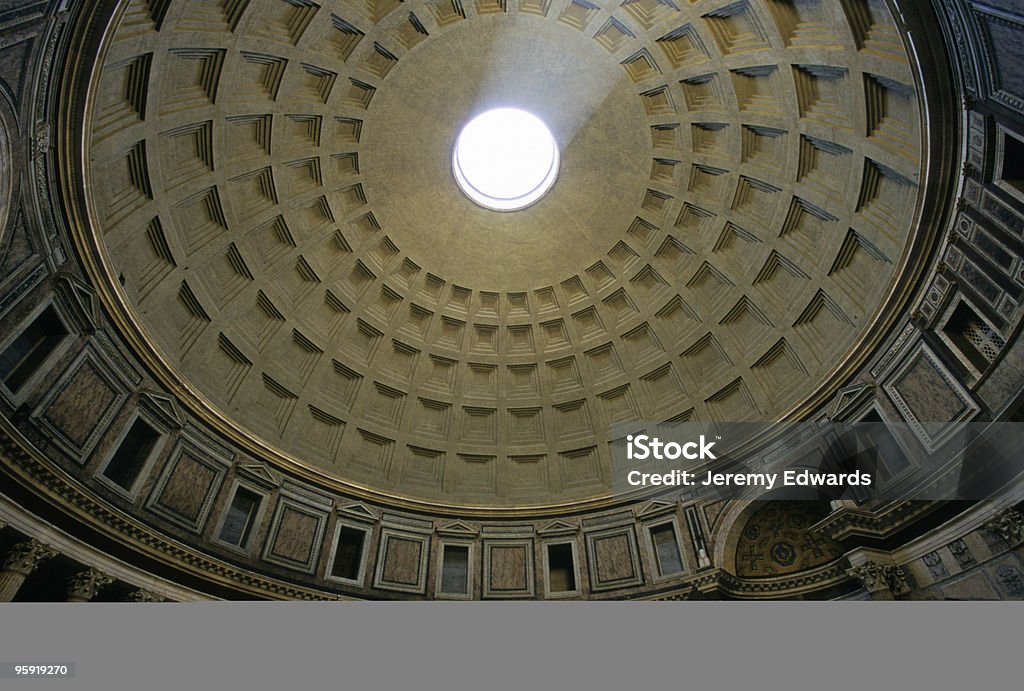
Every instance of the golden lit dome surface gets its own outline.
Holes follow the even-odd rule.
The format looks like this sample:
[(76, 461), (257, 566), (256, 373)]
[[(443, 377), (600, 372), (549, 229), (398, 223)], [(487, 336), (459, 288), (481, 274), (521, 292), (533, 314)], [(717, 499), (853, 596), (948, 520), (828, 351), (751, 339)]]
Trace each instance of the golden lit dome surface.
[[(670, 420), (779, 420), (812, 406), (836, 384), (836, 372), (861, 357), (873, 323), (886, 318), (914, 235), (920, 189), (922, 130), (915, 79), (897, 28), (882, 2), (795, 0), (583, 2), (558, 0), (359, 2), (295, 0), (136, 0), (122, 5), (93, 78), (86, 168), (93, 239), (125, 330), (148, 352), (151, 365), (188, 405), (262, 454), (336, 482), (421, 501), (472, 506), (534, 506), (590, 499), (609, 492), (612, 431)], [(545, 121), (561, 149), (558, 179), (548, 194), (524, 210), (502, 213), (480, 208), (459, 191), (451, 170), (454, 139), (473, 115), (495, 107), (523, 108)]]

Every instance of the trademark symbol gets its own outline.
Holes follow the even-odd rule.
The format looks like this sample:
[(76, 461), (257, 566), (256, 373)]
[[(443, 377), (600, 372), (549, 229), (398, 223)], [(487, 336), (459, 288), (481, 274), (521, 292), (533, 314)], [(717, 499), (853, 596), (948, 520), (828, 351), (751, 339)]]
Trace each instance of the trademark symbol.
[(717, 435), (716, 436), (716, 440), (721, 440), (722, 438), (721, 436)]

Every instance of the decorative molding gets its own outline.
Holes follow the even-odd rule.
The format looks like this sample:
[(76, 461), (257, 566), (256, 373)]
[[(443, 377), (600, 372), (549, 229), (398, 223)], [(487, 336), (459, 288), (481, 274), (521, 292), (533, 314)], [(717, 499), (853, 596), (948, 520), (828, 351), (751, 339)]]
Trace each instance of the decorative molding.
[(462, 521), (455, 521), (438, 527), (437, 526), (436, 531), (439, 535), (455, 537), (473, 538), (479, 535), (480, 531)]
[(637, 518), (642, 519), (650, 519), (675, 510), (677, 506), (677, 502), (668, 502), (661, 500), (652, 500), (635, 509)]
[(365, 504), (358, 502), (345, 505), (336, 509), (336, 513), (340, 516), (362, 523), (375, 523), (379, 520), (378, 515)]
[(886, 371), (901, 352), (913, 336), (918, 333), (917, 327), (912, 323), (908, 323), (888, 348), (885, 353), (871, 369), (871, 375), (877, 379)]
[(173, 396), (163, 394), (159, 392), (150, 390), (143, 390), (140, 394), (140, 405), (156, 418), (170, 429), (181, 429), (186, 425), (186, 420), (176, 400)]
[(47, 267), (44, 263), (40, 263), (16, 286), (9, 291), (5, 293), (0, 301), (0, 316), (2, 316), (46, 277), (48, 272)]
[(937, 502), (925, 501), (902, 501), (875, 511), (870, 511), (860, 508), (840, 508), (818, 523), (816, 528), (833, 540), (842, 541), (855, 535), (877, 539), (888, 537), (904, 526), (925, 515), (937, 507)]
[(577, 534), (580, 530), (580, 525), (571, 523), (559, 519), (559, 520), (552, 521), (537, 529), (537, 535), (543, 537), (550, 537)]
[(845, 420), (866, 400), (872, 397), (876, 390), (874, 385), (870, 383), (857, 383), (841, 388), (827, 409), (827, 416), (833, 420)]
[(94, 332), (101, 323), (101, 309), (94, 290), (67, 269), (62, 269), (55, 278), (53, 284), (54, 293), (65, 308), (65, 313), (69, 315), (75, 330), (82, 332)]

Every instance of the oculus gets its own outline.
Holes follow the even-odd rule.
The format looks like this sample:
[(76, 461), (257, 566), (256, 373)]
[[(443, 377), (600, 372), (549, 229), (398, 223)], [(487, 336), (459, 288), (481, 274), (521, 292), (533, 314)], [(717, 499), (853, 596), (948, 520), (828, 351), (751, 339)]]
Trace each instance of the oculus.
[(453, 153), (453, 172), (458, 185), (469, 198), (483, 207), (498, 211), (512, 211), (524, 208), (536, 202), (551, 188), (558, 174), (559, 154), (557, 143), (545, 123), (531, 113), (515, 108), (500, 108), (487, 111), (475, 117), (463, 128), (456, 141)]

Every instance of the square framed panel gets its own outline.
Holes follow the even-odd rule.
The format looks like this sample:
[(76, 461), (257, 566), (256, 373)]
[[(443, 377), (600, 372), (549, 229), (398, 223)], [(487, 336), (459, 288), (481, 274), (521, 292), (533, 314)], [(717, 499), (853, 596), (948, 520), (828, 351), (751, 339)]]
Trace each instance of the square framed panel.
[(263, 560), (311, 574), (315, 568), (327, 520), (327, 513), (281, 495), (278, 501), (263, 552)]
[(937, 449), (957, 432), (961, 424), (973, 418), (980, 409), (969, 393), (941, 363), (936, 355), (922, 342), (904, 359), (884, 385), (884, 389), (924, 446), (930, 452)]
[(426, 535), (384, 527), (381, 532), (374, 583), (375, 587), (390, 590), (421, 594), (425, 593), (430, 538)]
[(194, 533), (202, 531), (216, 495), (224, 480), (230, 461), (217, 457), (190, 440), (182, 438), (175, 445), (149, 497), (146, 506), (149, 511)]
[(483, 597), (493, 599), (534, 597), (535, 588), (534, 583), (533, 539), (522, 539), (520, 540), (484, 540), (483, 549)]
[(643, 575), (638, 553), (636, 534), (633, 525), (629, 525), (587, 533), (586, 538), (588, 564), (592, 591), (602, 591), (641, 585), (643, 581)]
[(130, 384), (124, 380), (116, 368), (98, 352), (87, 346), (49, 390), (33, 411), (32, 416), (36, 423), (48, 433), (55, 444), (81, 464), (85, 463), (93, 449), (129, 396)]

